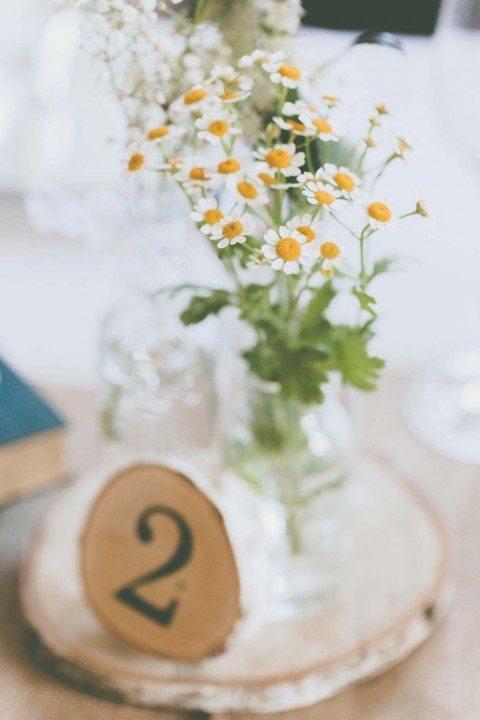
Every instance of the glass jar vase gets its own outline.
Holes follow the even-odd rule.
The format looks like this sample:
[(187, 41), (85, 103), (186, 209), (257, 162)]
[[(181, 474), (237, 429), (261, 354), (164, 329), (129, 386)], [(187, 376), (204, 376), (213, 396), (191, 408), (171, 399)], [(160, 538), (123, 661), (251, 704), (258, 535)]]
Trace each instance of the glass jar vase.
[(344, 565), (350, 543), (346, 487), (354, 444), (353, 424), (349, 414), (339, 398), (338, 386), (328, 387), (322, 405), (307, 405), (284, 395), (277, 383), (265, 383), (252, 376), (248, 376), (245, 386), (237, 395), (225, 445), (226, 463), (260, 494), (262, 522), (270, 548), (270, 581), (272, 596), (271, 619), (281, 621), (320, 611), (336, 587)]
[(178, 309), (164, 294), (152, 295), (138, 291), (127, 295), (123, 302), (106, 318), (102, 329), (100, 343), (101, 409), (103, 430), (106, 439), (119, 442), (136, 451), (158, 453), (201, 453), (214, 454), (216, 442), (216, 396), (213, 370), (209, 354), (196, 343), (177, 319)]

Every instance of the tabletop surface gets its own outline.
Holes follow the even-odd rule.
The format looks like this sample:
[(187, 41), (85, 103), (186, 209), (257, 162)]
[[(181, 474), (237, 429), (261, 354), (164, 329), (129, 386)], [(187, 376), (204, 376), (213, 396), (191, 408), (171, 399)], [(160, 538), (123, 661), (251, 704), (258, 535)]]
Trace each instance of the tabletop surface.
[[(451, 545), (453, 574), (457, 585), (457, 595), (449, 616), (433, 637), (407, 660), (381, 677), (353, 688), (334, 698), (312, 708), (264, 717), (291, 720), (476, 720), (480, 717), (480, 646), (478, 639), (480, 614), (480, 469), (446, 460), (423, 448), (409, 433), (402, 422), (401, 411), (405, 380), (387, 376), (378, 393), (367, 398), (365, 420), (365, 447), (382, 455), (415, 484), (429, 499), (446, 523)], [(5, 720), (140, 720), (180, 718), (177, 713), (158, 713), (117, 705), (85, 695), (62, 684), (42, 671), (30, 658), (25, 640), (18, 598), (18, 581), (21, 559), (40, 515), (57, 490), (52, 490), (0, 510), (0, 719)], [(75, 475), (89, 468), (101, 451), (95, 408), (95, 394), (89, 390), (52, 388), (46, 394), (70, 421), (70, 456)], [(211, 720), (227, 720), (227, 715), (216, 715)], [(252, 716), (240, 715), (237, 720), (249, 720)]]

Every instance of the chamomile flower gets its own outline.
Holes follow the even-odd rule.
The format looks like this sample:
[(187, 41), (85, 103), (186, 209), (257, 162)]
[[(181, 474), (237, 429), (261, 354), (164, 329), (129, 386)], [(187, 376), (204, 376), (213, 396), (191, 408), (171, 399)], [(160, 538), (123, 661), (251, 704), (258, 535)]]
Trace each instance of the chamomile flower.
[(341, 196), (349, 199), (358, 194), (361, 184), (360, 178), (350, 169), (344, 166), (339, 167), (334, 164), (326, 163), (324, 167), (324, 172), (329, 181), (340, 191)]
[(231, 176), (235, 175), (241, 171), (242, 166), (239, 160), (234, 157), (230, 157), (223, 160), (218, 163), (216, 171), (219, 176)]
[(300, 86), (302, 79), (302, 72), (297, 66), (286, 62), (282, 59), (272, 61), (272, 58), (262, 64), (262, 68), (270, 75), (271, 82), (275, 84), (280, 84), (285, 87), (291, 89), (295, 89)]
[(230, 245), (234, 245), (238, 243), (245, 243), (248, 235), (252, 234), (255, 229), (255, 223), (249, 214), (244, 213), (243, 209), (224, 217), (217, 223), (213, 227), (210, 235), (212, 240), (218, 241), (216, 246), (221, 249)]
[(235, 117), (225, 110), (221, 110), (212, 114), (208, 114), (201, 118), (195, 121), (195, 126), (201, 131), (197, 134), (200, 139), (205, 140), (212, 144), (218, 144), (229, 139), (233, 136), (241, 134), (242, 130), (234, 126)]
[(317, 114), (318, 112), (317, 108), (311, 104), (303, 100), (298, 100), (294, 102), (287, 101), (283, 104), (282, 111), (283, 115), (290, 116), (299, 116), (300, 114), (305, 112)]
[(326, 240), (319, 246), (319, 254), (322, 261), (321, 268), (322, 273), (327, 277), (331, 276), (334, 266), (338, 266), (345, 262), (345, 245), (336, 238), (330, 240)]
[(268, 230), (264, 237), (266, 244), (262, 246), (261, 251), (267, 260), (271, 261), (271, 265), (274, 270), (283, 270), (287, 275), (298, 274), (300, 267), (300, 263), (306, 259), (302, 257), (303, 247), (307, 241), (306, 236), (296, 230), (292, 230), (285, 226), (281, 226), (278, 233), (272, 229)]
[(231, 65), (225, 66), (216, 65), (211, 72), (210, 77), (210, 81), (216, 83), (221, 82), (226, 90), (237, 90), (249, 93), (253, 86), (253, 80), (249, 77), (238, 72)]
[(242, 173), (227, 180), (227, 186), (234, 195), (237, 201), (241, 203), (253, 206), (266, 205), (269, 200), (268, 192), (264, 184), (253, 173)]
[(239, 67), (244, 68), (250, 68), (256, 66), (260, 66), (269, 61), (274, 62), (277, 60), (283, 59), (284, 55), (282, 52), (279, 52), (271, 54), (264, 50), (256, 49), (252, 53), (241, 57), (238, 63)]
[(207, 235), (211, 234), (213, 227), (223, 219), (224, 215), (218, 208), (217, 200), (213, 197), (206, 197), (198, 200), (194, 207), (193, 211), (190, 216), (195, 222), (203, 224), (200, 229), (203, 234)]
[(195, 188), (201, 188), (205, 190), (211, 190), (216, 183), (216, 179), (214, 174), (211, 170), (201, 166), (186, 165), (188, 166), (181, 166), (174, 178), (186, 188), (194, 189)]
[(307, 213), (302, 216), (296, 216), (287, 222), (287, 227), (291, 230), (301, 234), (305, 236), (307, 246), (317, 240), (323, 224), (322, 221), (316, 220), (312, 220), (312, 215)]
[(302, 191), (308, 202), (330, 211), (336, 209), (339, 202), (340, 192), (331, 186), (318, 181), (313, 181), (309, 180), (306, 184)]
[(164, 125), (153, 128), (148, 132), (146, 137), (148, 141), (158, 142), (162, 142), (168, 139), (173, 138), (178, 138), (185, 134), (185, 129), (176, 125)]
[(145, 161), (145, 154), (137, 152), (131, 155), (128, 161), (127, 167), (129, 173), (134, 173), (140, 171), (144, 167)]
[(369, 197), (364, 199), (362, 208), (362, 212), (369, 226), (374, 230), (387, 229), (394, 229), (397, 225), (397, 219), (394, 214), (391, 204), (382, 199)]
[(308, 172), (303, 173), (298, 176), (297, 180), (301, 186), (305, 186), (309, 182), (328, 182), (328, 178), (324, 169), (325, 168), (319, 168), (315, 174)]
[(184, 94), (181, 99), (183, 105), (189, 109), (198, 110), (208, 97), (208, 92), (206, 88), (199, 84)]
[(321, 141), (339, 141), (339, 135), (335, 132), (330, 120), (322, 116), (316, 112), (312, 113), (304, 110), (299, 117), (299, 121), (305, 125), (310, 134), (317, 136)]
[(329, 95), (323, 95), (322, 98), (323, 102), (329, 107), (335, 107), (339, 105), (342, 101), (340, 97)]
[(304, 136), (309, 135), (311, 131), (307, 130), (306, 126), (302, 123), (298, 121), (294, 120), (290, 118), (285, 120), (284, 118), (280, 117), (274, 117), (273, 120), (276, 124), (280, 128), (289, 132), (294, 135), (299, 136)]
[(295, 177), (300, 175), (300, 168), (305, 164), (305, 154), (302, 152), (297, 152), (294, 143), (286, 145), (276, 145), (271, 148), (260, 148), (252, 154), (255, 157), (266, 163), (269, 168), (282, 174), (286, 177)]

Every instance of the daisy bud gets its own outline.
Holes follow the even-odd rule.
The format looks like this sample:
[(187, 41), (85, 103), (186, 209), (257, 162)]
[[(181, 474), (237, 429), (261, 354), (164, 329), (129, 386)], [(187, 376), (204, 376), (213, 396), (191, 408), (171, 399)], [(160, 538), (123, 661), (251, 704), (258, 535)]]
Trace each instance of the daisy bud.
[(416, 213), (426, 218), (429, 217), (425, 204), (423, 200), (418, 200), (416, 204)]
[(368, 148), (372, 148), (376, 146), (376, 142), (374, 140), (371, 136), (367, 136), (364, 140), (366, 145)]
[(266, 133), (269, 138), (273, 139), (277, 139), (280, 137), (281, 131), (279, 127), (274, 123), (270, 123), (267, 127), (266, 129)]
[(388, 114), (389, 112), (385, 104), (383, 103), (378, 103), (375, 107), (379, 115)]

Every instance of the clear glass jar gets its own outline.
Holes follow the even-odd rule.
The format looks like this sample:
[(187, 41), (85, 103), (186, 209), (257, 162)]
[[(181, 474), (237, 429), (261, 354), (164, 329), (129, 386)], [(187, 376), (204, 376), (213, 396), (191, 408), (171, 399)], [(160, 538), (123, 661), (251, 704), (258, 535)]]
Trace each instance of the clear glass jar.
[(317, 612), (322, 609), (338, 582), (350, 543), (346, 494), (346, 485), (354, 444), (353, 424), (349, 414), (339, 399), (338, 387), (328, 387), (324, 403), (317, 406), (306, 405), (294, 399), (285, 397), (276, 383), (265, 383), (249, 375), (243, 391), (238, 393), (225, 447), (227, 464), (260, 494), (262, 501), (262, 522), (270, 546), (271, 560), (272, 620), (282, 620)]
[(136, 451), (167, 453), (203, 451), (213, 452), (216, 442), (216, 402), (214, 378), (209, 354), (200, 348), (176, 318), (179, 312), (164, 295), (150, 295), (138, 292), (127, 296), (123, 303), (106, 318), (102, 330), (100, 344), (101, 405), (104, 436), (109, 439), (122, 442)]

